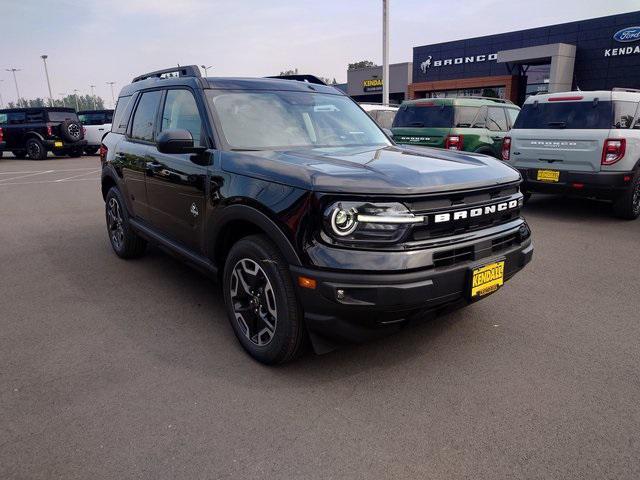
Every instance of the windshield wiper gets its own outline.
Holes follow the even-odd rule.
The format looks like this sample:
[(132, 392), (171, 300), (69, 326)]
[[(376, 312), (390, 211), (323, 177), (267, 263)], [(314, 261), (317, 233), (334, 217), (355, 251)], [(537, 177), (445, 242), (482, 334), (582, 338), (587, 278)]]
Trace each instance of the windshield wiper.
[(548, 125), (549, 127), (554, 128), (560, 128), (558, 129), (566, 128), (566, 122), (559, 121), (557, 122), (549, 122)]

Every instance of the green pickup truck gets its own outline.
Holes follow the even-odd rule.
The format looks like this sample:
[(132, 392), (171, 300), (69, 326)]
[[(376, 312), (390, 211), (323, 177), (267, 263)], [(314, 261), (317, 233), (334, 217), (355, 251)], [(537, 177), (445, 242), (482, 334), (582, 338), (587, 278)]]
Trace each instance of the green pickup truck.
[(398, 143), (476, 152), (500, 158), (503, 139), (515, 121), (520, 109), (510, 101), (496, 98), (474, 97), (451, 97), (447, 98), (432, 98), (407, 101), (403, 102), (397, 113), (392, 127), (393, 139)]

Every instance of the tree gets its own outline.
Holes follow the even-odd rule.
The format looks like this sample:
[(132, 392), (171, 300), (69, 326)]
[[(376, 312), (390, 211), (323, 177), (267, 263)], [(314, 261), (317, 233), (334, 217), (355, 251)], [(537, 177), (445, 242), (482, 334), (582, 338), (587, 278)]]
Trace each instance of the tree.
[[(104, 109), (104, 100), (98, 96), (93, 97), (90, 95), (78, 95), (78, 109), (83, 110)], [(40, 107), (49, 107), (49, 99), (38, 98), (32, 99), (27, 99), (21, 98), (19, 104), (12, 102), (8, 102), (8, 108)], [(76, 95), (66, 95), (63, 99), (54, 99), (54, 107), (63, 107), (76, 108)]]
[(348, 70), (353, 70), (363, 68), (373, 67), (377, 66), (375, 63), (369, 60), (361, 60), (363, 61), (359, 61), (352, 63), (351, 62), (348, 66)]
[(281, 71), (279, 74), (279, 76), (293, 75), (298, 75), (298, 68), (294, 68), (296, 69), (290, 69), (285, 71)]

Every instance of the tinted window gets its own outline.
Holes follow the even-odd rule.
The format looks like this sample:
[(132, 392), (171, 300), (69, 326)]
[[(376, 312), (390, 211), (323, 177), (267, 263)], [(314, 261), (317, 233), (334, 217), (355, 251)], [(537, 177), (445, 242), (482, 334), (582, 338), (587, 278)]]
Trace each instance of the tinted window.
[(502, 107), (488, 107), (488, 111), (486, 125), (487, 128), (492, 131), (504, 131), (508, 130), (506, 118), (504, 110)]
[(44, 113), (43, 111), (39, 111), (37, 112), (28, 112), (26, 116), (26, 119), (27, 123), (45, 122), (44, 121)]
[(113, 118), (112, 127), (112, 132), (117, 133), (123, 134), (126, 132), (128, 121), (130, 117), (132, 108), (133, 107), (132, 96), (121, 96), (118, 100)]
[(174, 129), (182, 129), (187, 130), (192, 134), (194, 141), (194, 145), (202, 145), (202, 122), (195, 99), (190, 91), (186, 90), (168, 90), (163, 112), (161, 130)]
[(108, 122), (104, 113), (82, 113), (78, 115), (80, 122), (84, 125), (102, 125)]
[(389, 145), (388, 139), (369, 116), (364, 112), (350, 98), (340, 95), (315, 93), (280, 91), (254, 92), (231, 92), (206, 90), (219, 121), (224, 137), (232, 147), (240, 149), (266, 149), (311, 146), (315, 147)]
[(48, 114), (49, 121), (54, 122), (60, 122), (68, 120), (79, 120), (75, 112), (54, 111), (50, 111)]
[(512, 108), (506, 108), (505, 111), (506, 111), (510, 126), (513, 126), (516, 120), (519, 113), (519, 110)]
[(450, 128), (453, 124), (454, 110), (452, 106), (437, 105), (429, 102), (423, 103), (410, 104), (402, 106), (397, 113), (392, 127), (421, 127)]
[(25, 122), (26, 116), (24, 112), (8, 112), (6, 113), (0, 114), (0, 124), (20, 124)]
[(627, 129), (632, 127), (636, 112), (638, 104), (634, 102), (622, 101), (614, 101), (614, 122), (613, 127), (619, 129)]
[(557, 102), (525, 104), (518, 115), (514, 128), (523, 129), (544, 129), (555, 128), (578, 129), (607, 129), (611, 128), (613, 118), (612, 105), (610, 101), (589, 102)]
[(455, 108), (455, 126), (460, 128), (467, 127), (471, 127), (481, 107), (474, 107), (460, 106)]
[(154, 141), (154, 123), (158, 105), (162, 94), (161, 90), (143, 93), (137, 107), (132, 121), (131, 138), (146, 141)]

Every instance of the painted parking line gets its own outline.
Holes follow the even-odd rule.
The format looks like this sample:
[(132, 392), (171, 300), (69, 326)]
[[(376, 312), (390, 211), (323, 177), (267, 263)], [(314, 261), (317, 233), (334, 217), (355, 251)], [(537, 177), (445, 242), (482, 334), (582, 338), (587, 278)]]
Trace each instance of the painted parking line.
[(62, 181), (56, 180), (31, 181), (24, 182), (0, 183), (0, 187), (12, 185), (24, 185), (47, 184), (55, 184), (75, 182), (90, 181), (94, 182), (99, 183), (99, 177), (94, 178), (75, 178)]
[(92, 170), (94, 171), (87, 172), (69, 177), (63, 179), (55, 180), (55, 182), (62, 182), (81, 177), (92, 174), (96, 174), (100, 172), (100, 170)]
[(0, 172), (0, 175), (23, 174), (33, 173), (50, 172), (71, 172), (76, 171), (95, 170), (96, 167), (82, 167), (84, 168), (66, 169), (62, 169), (40, 170), (16, 171)]
[(45, 174), (54, 172), (54, 170), (47, 170), (45, 171), (41, 171), (24, 175), (20, 175), (22, 176), (8, 178), (0, 179), (0, 182), (4, 182), (14, 180), (16, 180), (33, 176)]

